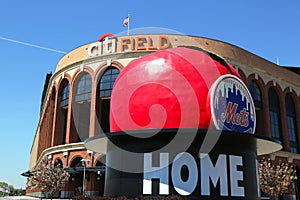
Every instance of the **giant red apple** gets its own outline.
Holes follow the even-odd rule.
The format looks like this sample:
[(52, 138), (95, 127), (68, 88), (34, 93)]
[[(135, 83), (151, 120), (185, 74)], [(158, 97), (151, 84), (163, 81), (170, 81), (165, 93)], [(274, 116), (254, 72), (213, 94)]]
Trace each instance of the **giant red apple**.
[(112, 132), (128, 130), (154, 129), (171, 128), (209, 128), (212, 117), (210, 108), (209, 91), (213, 83), (221, 76), (227, 74), (231, 74), (240, 77), (232, 66), (220, 58), (205, 51), (182, 47), (158, 51), (147, 55), (130, 62), (120, 74), (116, 81), (112, 92), (111, 101), (110, 124)]

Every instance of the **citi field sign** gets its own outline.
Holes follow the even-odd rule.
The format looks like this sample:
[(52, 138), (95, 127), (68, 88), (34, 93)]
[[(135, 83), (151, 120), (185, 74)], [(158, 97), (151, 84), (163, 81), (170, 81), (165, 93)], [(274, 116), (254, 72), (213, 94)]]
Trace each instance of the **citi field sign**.
[(96, 43), (92, 43), (88, 48), (87, 50), (89, 57), (101, 56), (102, 55), (120, 52), (133, 51), (156, 50), (158, 50), (170, 48), (171, 45), (170, 40), (168, 36), (161, 35), (143, 36), (134, 36), (122, 37), (118, 39), (114, 34), (110, 33), (106, 33), (100, 37)]

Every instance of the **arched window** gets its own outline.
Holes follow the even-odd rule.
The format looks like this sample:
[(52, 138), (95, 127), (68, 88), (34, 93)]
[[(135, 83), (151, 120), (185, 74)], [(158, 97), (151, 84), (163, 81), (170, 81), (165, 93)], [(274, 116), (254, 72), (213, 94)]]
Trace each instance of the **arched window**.
[(99, 96), (100, 98), (109, 97), (111, 96), (111, 92), (115, 81), (120, 72), (117, 68), (108, 68), (104, 73), (101, 78), (101, 79), (99, 83), (99, 91), (100, 89)]
[(103, 74), (99, 82), (98, 87), (99, 99), (100, 97), (99, 104), (101, 105), (99, 110), (100, 114), (99, 116), (100, 120), (100, 124), (103, 132), (109, 132), (110, 130), (109, 114), (110, 112), (110, 98), (113, 86), (120, 72), (119, 69), (113, 67), (109, 67)]
[(253, 99), (255, 106), (256, 110), (260, 110), (262, 107), (262, 102), (261, 91), (259, 87), (256, 82), (252, 80), (250, 83), (249, 89)]
[(73, 159), (70, 166), (71, 168), (82, 167), (82, 157), (77, 157)]
[(68, 113), (68, 107), (69, 95), (70, 87), (69, 83), (67, 79), (62, 80), (62, 81), (60, 85), (59, 92), (59, 106), (57, 106), (56, 124), (55, 129), (54, 141), (54, 145), (58, 145), (65, 144), (66, 142), (67, 123)]
[(63, 86), (61, 91), (60, 98), (60, 107), (62, 108), (66, 108), (64, 107), (68, 106), (69, 94), (69, 83), (70, 82), (66, 81)]
[(92, 82), (91, 77), (88, 73), (85, 72), (79, 79), (77, 83), (76, 91), (75, 96), (75, 101), (78, 102), (86, 101), (91, 99)]
[(280, 112), (279, 101), (278, 96), (274, 88), (272, 86), (269, 90), (268, 95), (269, 104), (270, 120), (271, 131), (272, 137), (280, 141), (282, 141), (281, 132)]
[(75, 101), (72, 105), (74, 109), (72, 110), (73, 114), (74, 125), (71, 129), (71, 134), (70, 141), (73, 142), (82, 142), (89, 137), (90, 120), (91, 98), (92, 84), (92, 80), (90, 74), (86, 72), (82, 72), (75, 81), (74, 86)]
[(256, 128), (255, 133), (257, 134), (261, 134), (263, 133), (264, 125), (264, 120), (262, 108), (263, 107), (262, 100), (261, 91), (257, 83), (253, 80), (250, 82), (249, 89), (249, 90), (253, 99), (255, 105), (256, 115)]
[(60, 160), (59, 158), (55, 160), (54, 164), (55, 166), (59, 166), (59, 167), (63, 168), (63, 164), (61, 160), (61, 158)]
[(294, 153), (297, 153), (298, 151), (298, 147), (296, 134), (297, 130), (296, 119), (295, 105), (293, 100), (290, 94), (287, 94), (285, 98), (286, 112), (288, 131), (290, 146), (290, 151)]
[(70, 172), (70, 177), (69, 179), (72, 183), (68, 186), (70, 190), (70, 191), (74, 191), (74, 195), (80, 195), (78, 194), (82, 193), (83, 175), (83, 168), (82, 161), (82, 157), (75, 157), (71, 162), (70, 168), (71, 168)]

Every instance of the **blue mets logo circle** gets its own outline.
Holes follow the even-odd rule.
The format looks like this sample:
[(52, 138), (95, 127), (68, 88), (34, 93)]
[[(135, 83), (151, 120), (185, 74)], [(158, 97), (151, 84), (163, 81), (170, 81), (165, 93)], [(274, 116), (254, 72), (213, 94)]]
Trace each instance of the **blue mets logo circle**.
[(233, 75), (228, 74), (220, 77), (215, 81), (210, 90), (210, 105), (212, 117), (216, 129), (221, 130), (226, 130), (239, 132), (246, 133), (254, 133), (256, 124), (256, 117), (254, 104), (250, 93), (248, 89), (242, 81), (237, 77)]

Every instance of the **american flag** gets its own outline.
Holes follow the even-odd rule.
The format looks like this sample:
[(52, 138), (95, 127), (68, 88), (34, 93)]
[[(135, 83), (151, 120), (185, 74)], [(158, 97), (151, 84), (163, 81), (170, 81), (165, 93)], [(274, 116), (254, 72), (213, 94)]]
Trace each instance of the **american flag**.
[(123, 26), (126, 27), (128, 25), (129, 21), (129, 16), (128, 16), (124, 19), (123, 24)]

